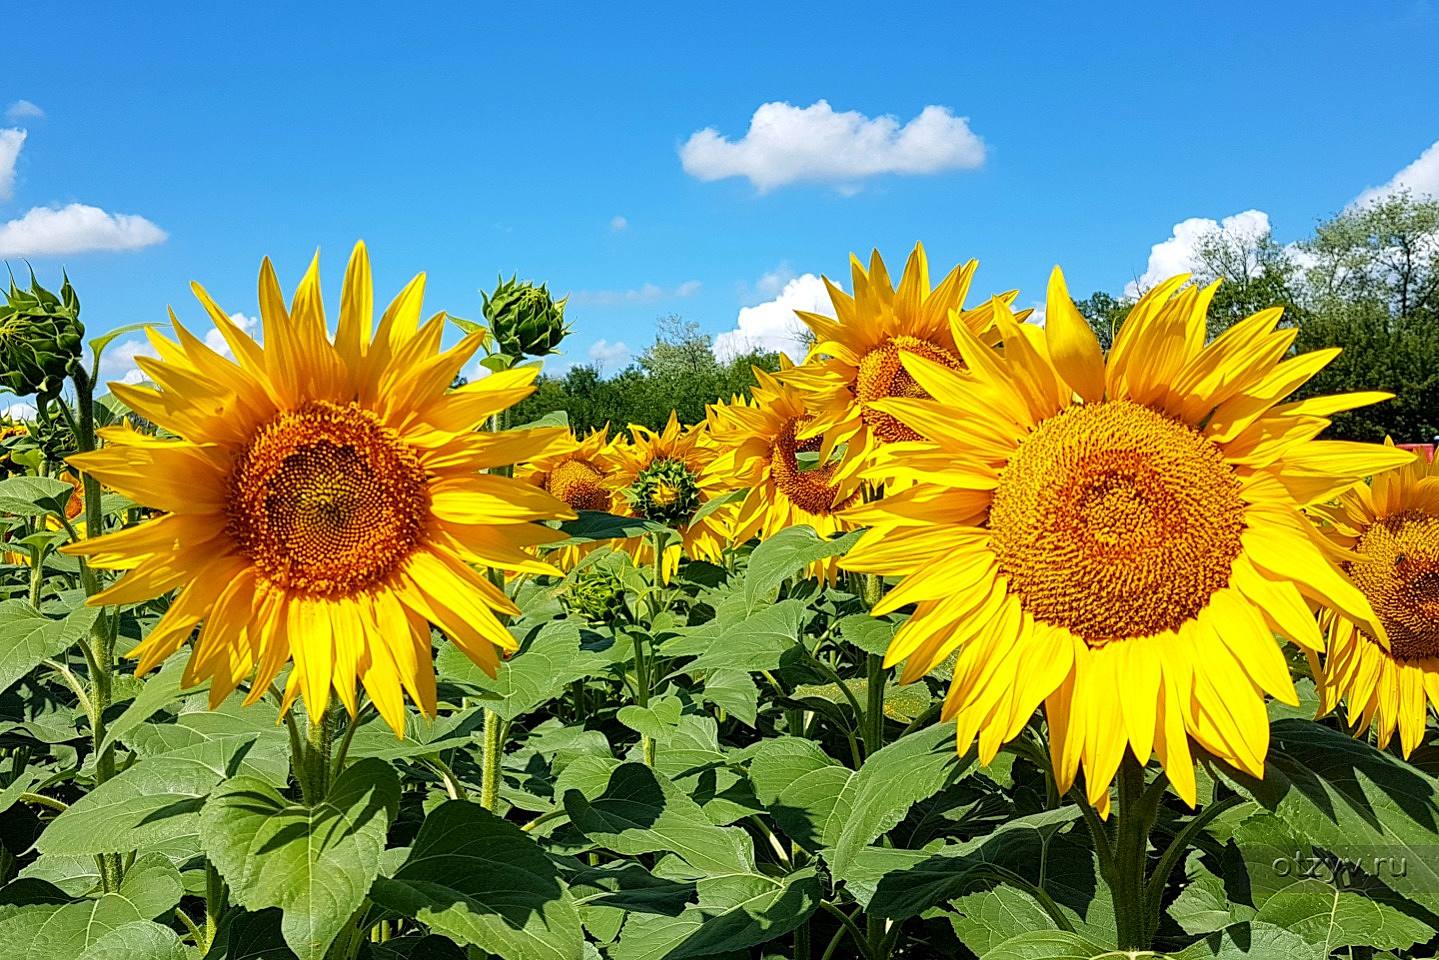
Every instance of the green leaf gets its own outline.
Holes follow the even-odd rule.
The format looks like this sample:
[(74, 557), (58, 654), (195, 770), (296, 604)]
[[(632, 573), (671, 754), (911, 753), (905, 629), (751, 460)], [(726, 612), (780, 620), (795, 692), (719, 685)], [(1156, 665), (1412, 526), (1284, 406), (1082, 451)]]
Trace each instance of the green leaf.
[(251, 911), (274, 907), (283, 910), (282, 930), (287, 943), (302, 960), (321, 960), (349, 918), (360, 907), (378, 871), (388, 825), (399, 804), (399, 785), (389, 765), (367, 758), (344, 769), (323, 800), (312, 807), (288, 800), (265, 781), (237, 776), (214, 791), (201, 816), (201, 837), (206, 853), (230, 887), (236, 901)]
[(97, 939), (80, 955), (79, 960), (187, 960), (188, 955), (184, 946), (173, 930), (151, 921), (135, 921), (112, 929)]
[(752, 846), (743, 829), (717, 826), (710, 821), (701, 807), (668, 779), (639, 763), (624, 763), (614, 769), (605, 792), (591, 801), (577, 790), (566, 791), (562, 802), (574, 826), (596, 844), (623, 855), (673, 852), (698, 871), (709, 874), (752, 873), (755, 869)]
[(914, 804), (931, 796), (947, 784), (973, 770), (975, 763), (973, 756), (959, 757), (955, 752), (952, 725), (937, 724), (908, 735), (871, 755), (844, 786), (825, 825), (823, 839), (832, 849), (828, 858), (835, 875), (842, 878), (852, 859), (859, 851), (897, 824)]
[(1439, 782), (1397, 757), (1311, 721), (1283, 720), (1274, 723), (1263, 780), (1214, 764), (1213, 771), (1282, 820), (1293, 833), (1351, 863), (1358, 864), (1398, 892), (1434, 911), (1439, 911), (1439, 859), (1435, 846), (1435, 825), (1439, 823)]
[(828, 756), (813, 741), (792, 737), (783, 737), (761, 742), (751, 757), (749, 776), (757, 797), (768, 809), (786, 835), (808, 850), (815, 851), (825, 844), (823, 835), (840, 795), (854, 773)]
[(903, 622), (901, 619), (877, 618), (864, 614), (856, 614), (844, 618), (838, 621), (841, 636), (844, 641), (869, 653), (882, 656), (887, 650), (891, 640)]
[(1094, 960), (1101, 957), (1117, 957), (1113, 950), (1078, 934), (1056, 930), (1026, 932), (1009, 938), (982, 955), (982, 960)]
[(748, 609), (753, 610), (773, 597), (783, 581), (795, 575), (817, 561), (844, 554), (859, 539), (860, 531), (854, 531), (831, 540), (822, 539), (811, 527), (802, 525), (784, 529), (755, 547), (750, 556), (744, 582), (744, 596)]
[(118, 894), (106, 894), (96, 899), (60, 905), (45, 904), (22, 907), (0, 918), (0, 960), (78, 960), (91, 945), (110, 932), (127, 924), (146, 921), (129, 900)]
[(1271, 924), (1254, 922), (1244, 922), (1229, 927), (1189, 946), (1177, 953), (1171, 955), (1171, 960), (1292, 960), (1312, 955), (1311, 948), (1297, 935)]
[(246, 760), (255, 743), (253, 737), (205, 741), (154, 757), (147, 757), (82, 797), (52, 821), (35, 844), (43, 854), (84, 855), (130, 852), (181, 838), (199, 836), (198, 813), (211, 791), (224, 779), (239, 774), (255, 775), (261, 772)]
[(1013, 886), (1000, 885), (953, 899), (950, 905), (951, 911), (946, 914), (956, 935), (975, 955), (983, 956), (1003, 942), (1021, 934), (1054, 931), (1055, 922), (1033, 897)]
[(641, 734), (649, 736), (659, 744), (667, 743), (678, 728), (681, 716), (682, 704), (678, 698), (670, 697), (662, 697), (654, 700), (647, 706), (640, 706), (632, 704), (623, 706), (617, 711), (616, 718), (620, 723)]
[(693, 674), (715, 670), (757, 671), (777, 668), (795, 649), (801, 628), (808, 614), (805, 604), (798, 599), (787, 599), (740, 618), (727, 617), (735, 608), (727, 603), (714, 620), (697, 627), (683, 629), (680, 636), (662, 644), (660, 652), (667, 657), (695, 656), (693, 660), (677, 669), (675, 673)]
[(0, 481), (0, 513), (22, 516), (44, 516), (48, 514), (64, 515), (66, 505), (74, 490), (71, 484), (52, 478), (26, 475), (22, 474)]
[(521, 651), (499, 665), (496, 677), (492, 679), (475, 665), (453, 644), (444, 645), (437, 656), (437, 670), (447, 679), (494, 694), (498, 699), (486, 702), (485, 706), (507, 720), (512, 720), (529, 712), (560, 695), (572, 681), (607, 673), (612, 660), (602, 652), (582, 648), (579, 625), (570, 619), (547, 622)]
[(726, 711), (736, 719), (748, 726), (754, 727), (758, 714), (759, 690), (750, 673), (742, 670), (722, 669), (709, 672), (704, 678), (701, 695), (704, 700)]
[(378, 878), (370, 895), (378, 905), (423, 922), (438, 933), (509, 960), (579, 960), (584, 954), (579, 914), (552, 860), (522, 830), (469, 801), (447, 801), (431, 812), (422, 825), (405, 863), (389, 878)]
[(669, 528), (660, 523), (635, 517), (625, 517), (597, 511), (578, 511), (578, 519), (562, 522), (558, 528), (567, 535), (568, 539), (546, 544), (547, 548), (584, 544), (589, 542), (639, 537), (652, 533), (667, 533)]
[(1407, 949), (1417, 943), (1429, 941), (1435, 931), (1429, 925), (1400, 911), (1395, 905), (1315, 879), (1298, 881), (1271, 896), (1254, 917), (1254, 921), (1274, 924), (1300, 936), (1313, 947), (1309, 954), (1316, 960), (1326, 960), (1334, 950), (1350, 946), (1389, 949)]
[(161, 854), (151, 853), (139, 858), (126, 870), (118, 892), (132, 903), (140, 915), (149, 919), (156, 919), (172, 910), (180, 901), (184, 892), (179, 871), (170, 860)]
[(195, 687), (181, 688), (187, 657), (176, 657), (166, 662), (157, 673), (145, 679), (138, 694), (121, 715), (107, 725), (105, 738), (100, 752), (122, 739), (131, 731), (166, 707), (186, 697), (208, 689), (208, 680)]
[(94, 607), (79, 607), (62, 619), (50, 619), (24, 601), (8, 600), (0, 603), (0, 693), (28, 674), (42, 661), (67, 649), (87, 633), (98, 617), (99, 609)]

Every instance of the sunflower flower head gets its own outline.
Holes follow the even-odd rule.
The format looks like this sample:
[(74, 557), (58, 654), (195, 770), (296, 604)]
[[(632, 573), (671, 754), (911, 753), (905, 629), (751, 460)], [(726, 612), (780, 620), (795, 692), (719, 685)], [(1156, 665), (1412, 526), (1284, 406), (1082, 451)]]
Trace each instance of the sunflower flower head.
[(911, 351), (900, 359), (926, 397), (892, 397), (875, 404), (921, 438), (879, 449), (868, 475), (899, 490), (879, 501), (854, 507), (846, 515), (869, 530), (841, 564), (849, 569), (903, 577), (873, 611), (879, 615), (913, 603), (915, 612), (893, 639), (886, 662), (904, 665), (902, 680), (914, 680), (956, 655), (943, 717), (955, 722), (961, 752), (976, 741), (985, 763), (1044, 705), (1058, 786), (1067, 790), (1082, 767), (1089, 801), (1107, 813), (1110, 785), (1126, 750), (1145, 763), (1156, 752), (1178, 794), (1192, 805), (1196, 797), (1190, 742), (1259, 777), (1269, 743), (1265, 696), (1298, 702), (1277, 633), (1311, 652), (1324, 646), (1310, 605), (1332, 607), (1382, 632), (1368, 600), (1344, 575), (1302, 510), (1352, 488), (1362, 477), (1403, 465), (1411, 455), (1383, 446), (1316, 439), (1333, 413), (1387, 398), (1372, 392), (1285, 402), (1285, 398), (1334, 358), (1337, 350), (1287, 356), (1296, 331), (1277, 328), (1280, 310), (1259, 312), (1205, 344), (1205, 316), (1215, 287), (1196, 288), (1177, 276), (1136, 302), (1107, 357), (1073, 304), (1057, 268), (1050, 282), (1045, 328), (1017, 322), (1002, 302), (993, 307), (999, 350), (962, 324), (953, 324), (963, 370)]
[(405, 695), (429, 715), (436, 709), (430, 629), (438, 628), (485, 670), (494, 673), (501, 653), (517, 647), (500, 618), (518, 610), (475, 566), (510, 572), (555, 573), (532, 549), (564, 536), (536, 521), (574, 516), (565, 503), (530, 485), (489, 471), (539, 455), (556, 441), (559, 430), (484, 433), (486, 420), (531, 393), (534, 368), (505, 370), (452, 391), (449, 385), (482, 344), (480, 333), (442, 350), (445, 314), (420, 322), (424, 275), (414, 279), (374, 322), (369, 258), (362, 243), (355, 248), (344, 281), (337, 332), (328, 334), (315, 259), (288, 306), (268, 259), (261, 267), (259, 289), (264, 346), (244, 334), (200, 285), (192, 288), (235, 358), (220, 355), (171, 316), (177, 340), (150, 333), (155, 356), (136, 359), (154, 388), (112, 383), (112, 394), (174, 437), (162, 439), (123, 426), (102, 431), (105, 447), (70, 460), (116, 491), (162, 514), (144, 524), (65, 548), (98, 568), (128, 571), (92, 603), (129, 604), (178, 591), (162, 617), (133, 652), (142, 673), (168, 658), (198, 631), (184, 677), (187, 685), (209, 680), (212, 706), (248, 682), (247, 704), (259, 698), (289, 663), (282, 706), (301, 696), (312, 716), (323, 714), (333, 694), (354, 715), (357, 680), (397, 735), (405, 731)]
[[(868, 268), (851, 256), (853, 294), (847, 294), (826, 277), (835, 318), (802, 311), (796, 313), (815, 335), (809, 362), (792, 370), (787, 379), (806, 394), (812, 417), (799, 432), (802, 439), (837, 431), (838, 439), (848, 441), (848, 454), (861, 461), (882, 444), (918, 440), (921, 435), (882, 406), (889, 398), (923, 398), (929, 396), (902, 361), (909, 354), (956, 371), (963, 366), (956, 339), (956, 326), (964, 327), (967, 334), (992, 340), (992, 302), (970, 311), (963, 306), (978, 263), (974, 259), (952, 269), (939, 285), (931, 289), (928, 262), (923, 246), (917, 243), (907, 262), (897, 288), (893, 286), (881, 256), (873, 251)], [(1012, 291), (999, 298), (1007, 305), (1016, 294)]]
[(1313, 671), (1320, 680), (1321, 712), (1331, 712), (1342, 699), (1348, 703), (1348, 719), (1358, 733), (1374, 728), (1380, 747), (1387, 746), (1397, 729), (1402, 751), (1407, 757), (1422, 741), (1429, 703), (1439, 708), (1439, 463), (1417, 460), (1410, 466), (1375, 478), (1371, 486), (1359, 485), (1343, 494), (1336, 502), (1315, 508), (1327, 537), (1344, 552), (1342, 566), (1368, 599), (1385, 631), (1378, 636), (1339, 611), (1324, 611), (1320, 621), (1328, 639), (1322, 670)]

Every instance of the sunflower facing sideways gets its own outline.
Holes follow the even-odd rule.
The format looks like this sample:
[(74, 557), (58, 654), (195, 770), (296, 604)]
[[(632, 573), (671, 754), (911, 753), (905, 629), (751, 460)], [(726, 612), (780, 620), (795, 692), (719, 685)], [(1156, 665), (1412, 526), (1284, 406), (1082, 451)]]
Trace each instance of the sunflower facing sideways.
[[(851, 505), (859, 496), (859, 459), (836, 457), (831, 435), (799, 441), (796, 434), (812, 417), (806, 410), (804, 393), (758, 367), (752, 369), (757, 382), (751, 391), (752, 401), (712, 405), (709, 430), (719, 452), (706, 471), (725, 489), (749, 489), (735, 515), (732, 537), (737, 542), (767, 538), (790, 526), (809, 525), (824, 539), (852, 527), (839, 518), (839, 511)], [(818, 459), (813, 467), (800, 463), (801, 454), (814, 454)]]
[(1267, 310), (1243, 320), (1206, 345), (1205, 317), (1215, 286), (1198, 289), (1179, 276), (1157, 286), (1135, 303), (1106, 358), (1055, 270), (1049, 285), (1046, 326), (1020, 325), (1002, 308), (995, 315), (1002, 350), (986, 345), (964, 323), (954, 325), (966, 373), (916, 353), (901, 358), (908, 373), (933, 399), (884, 399), (875, 405), (923, 438), (880, 450), (872, 473), (913, 485), (847, 513), (869, 530), (841, 564), (848, 569), (905, 577), (874, 608), (878, 615), (915, 603), (914, 613), (890, 643), (886, 664), (905, 662), (902, 680), (915, 680), (958, 651), (942, 717), (954, 721), (961, 753), (977, 739), (986, 764), (1044, 703), (1058, 787), (1067, 791), (1083, 766), (1088, 800), (1107, 815), (1111, 784), (1127, 748), (1143, 763), (1156, 752), (1177, 793), (1193, 807), (1196, 790), (1189, 740), (1253, 775), (1261, 776), (1270, 734), (1264, 695), (1298, 702), (1276, 632), (1313, 651), (1324, 643), (1309, 604), (1332, 606), (1381, 632), (1365, 596), (1338, 570), (1301, 508), (1336, 496), (1368, 475), (1404, 465), (1412, 456), (1384, 446), (1315, 439), (1333, 413), (1388, 398), (1371, 392), (1282, 402), (1337, 355), (1337, 349), (1287, 357), (1296, 330), (1276, 328), (1281, 310)]
[[(796, 314), (815, 335), (809, 361), (786, 374), (786, 379), (806, 394), (806, 407), (813, 416), (800, 429), (801, 440), (832, 433), (838, 441), (847, 443), (847, 457), (863, 461), (881, 444), (918, 439), (916, 431), (880, 407), (879, 402), (894, 397), (923, 398), (924, 390), (901, 363), (902, 354), (918, 355), (955, 370), (961, 367), (954, 324), (991, 343), (992, 301), (969, 311), (962, 307), (978, 264), (974, 259), (954, 268), (937, 287), (931, 289), (927, 257), (922, 244), (917, 244), (907, 261), (898, 288), (894, 288), (879, 252), (872, 253), (868, 272), (857, 258), (851, 258), (853, 297), (825, 278), (836, 318), (797, 310)], [(1000, 296), (1005, 304), (1013, 301), (1015, 291)]]
[(1342, 495), (1335, 504), (1315, 508), (1327, 536), (1346, 553), (1342, 565), (1370, 601), (1387, 634), (1387, 645), (1343, 613), (1325, 610), (1320, 619), (1328, 638), (1323, 669), (1313, 671), (1320, 682), (1321, 713), (1332, 711), (1342, 697), (1348, 705), (1348, 720), (1359, 734), (1373, 727), (1380, 747), (1387, 746), (1397, 728), (1405, 757), (1420, 744), (1425, 730), (1429, 702), (1439, 707), (1439, 462), (1417, 461), (1409, 467), (1376, 477), (1371, 486), (1359, 485)]
[(268, 259), (258, 280), (264, 346), (244, 335), (198, 284), (193, 289), (236, 359), (221, 357), (172, 318), (178, 341), (150, 335), (157, 358), (136, 360), (156, 388), (112, 384), (114, 396), (176, 437), (159, 439), (124, 427), (105, 430), (106, 447), (70, 460), (112, 489), (165, 514), (144, 524), (66, 548), (100, 568), (129, 571), (91, 603), (127, 605), (179, 590), (148, 636), (132, 652), (141, 673), (167, 659), (200, 627), (184, 676), (186, 686), (208, 679), (214, 705), (248, 680), (248, 703), (260, 698), (288, 660), (293, 662), (284, 693), (285, 710), (298, 694), (313, 717), (323, 714), (333, 693), (354, 715), (357, 679), (397, 735), (405, 730), (404, 693), (428, 715), (436, 711), (430, 625), (440, 628), (474, 661), (493, 675), (501, 651), (517, 645), (495, 614), (517, 614), (514, 604), (471, 564), (532, 573), (556, 572), (526, 550), (564, 536), (536, 521), (574, 515), (563, 502), (519, 480), (480, 472), (537, 456), (556, 439), (554, 430), (497, 434), (478, 431), (488, 418), (529, 394), (535, 368), (512, 368), (451, 391), (455, 376), (481, 345), (479, 333), (443, 350), (444, 313), (421, 323), (422, 274), (409, 283), (374, 324), (369, 260), (360, 243), (346, 271), (336, 335), (327, 334), (316, 257), (288, 308)]
[[(696, 511), (724, 489), (706, 468), (716, 453), (705, 422), (682, 428), (673, 410), (664, 428), (657, 432), (637, 424), (629, 425), (633, 440), (616, 445), (620, 463), (615, 482), (621, 488), (626, 514), (667, 525), (680, 533), (679, 543), (671, 540), (665, 548), (661, 570), (662, 579), (667, 582), (677, 570), (682, 555), (717, 562), (729, 540), (734, 505), (728, 505), (695, 520)], [(648, 537), (637, 537), (615, 543), (614, 548), (628, 551), (639, 566), (654, 563), (653, 548)]]

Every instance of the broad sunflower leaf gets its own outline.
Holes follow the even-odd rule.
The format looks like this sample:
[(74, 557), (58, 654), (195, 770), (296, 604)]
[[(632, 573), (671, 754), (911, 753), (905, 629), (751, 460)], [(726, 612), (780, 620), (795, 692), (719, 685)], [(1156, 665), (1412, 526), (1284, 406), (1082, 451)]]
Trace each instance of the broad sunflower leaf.
[(62, 619), (54, 619), (46, 616), (24, 601), (8, 600), (0, 602), (0, 693), (28, 674), (43, 660), (65, 651), (87, 633), (98, 617), (99, 609), (94, 607), (79, 607)]
[(559, 696), (570, 682), (607, 672), (613, 659), (600, 652), (582, 647), (579, 624), (569, 620), (556, 620), (546, 623), (522, 650), (499, 665), (496, 677), (490, 678), (452, 644), (443, 645), (437, 657), (437, 670), (446, 679), (491, 693), (499, 699), (486, 702), (486, 707), (507, 720), (512, 720)]
[(748, 670), (721, 669), (709, 672), (704, 678), (701, 695), (704, 700), (722, 709), (747, 726), (753, 727), (757, 719), (758, 711), (759, 690)]
[(783, 582), (817, 561), (844, 554), (859, 539), (860, 531), (854, 531), (830, 540), (823, 539), (809, 526), (801, 525), (784, 529), (756, 546), (750, 556), (744, 580), (744, 596), (748, 609), (755, 610), (772, 598)]
[(444, 802), (427, 816), (404, 864), (390, 878), (380, 877), (370, 893), (374, 902), (426, 924), (436, 932), (510, 960), (579, 960), (585, 954), (577, 906), (561, 881), (557, 867), (529, 835), (475, 803), (457, 800)]
[(664, 643), (660, 652), (667, 657), (696, 657), (673, 672), (692, 675), (715, 670), (733, 670), (752, 671), (775, 669), (794, 651), (802, 627), (810, 615), (804, 603), (796, 599), (788, 599), (765, 607), (751, 614), (734, 616), (737, 605), (734, 601), (723, 603), (715, 619), (698, 627), (684, 628), (681, 635)]
[(38, 904), (21, 907), (0, 918), (0, 960), (78, 960), (94, 943), (113, 931), (128, 924), (148, 922), (129, 899), (115, 892), (95, 899), (63, 904)]
[(283, 911), (282, 928), (286, 942), (302, 960), (320, 960), (352, 914), (360, 907), (380, 867), (388, 825), (399, 805), (399, 785), (391, 768), (379, 760), (364, 759), (344, 769), (322, 801), (313, 806), (288, 800), (265, 781), (238, 776), (213, 793), (201, 816), (201, 837), (207, 855), (230, 886), (235, 900), (251, 911), (275, 907)]
[(188, 955), (184, 945), (173, 930), (152, 921), (138, 921), (124, 924), (111, 930), (91, 943), (77, 960), (187, 960)]
[(9, 514), (23, 516), (43, 516), (49, 514), (63, 514), (74, 489), (69, 483), (52, 478), (26, 475), (22, 474), (0, 481), (0, 514)]
[(159, 756), (147, 757), (76, 801), (49, 824), (35, 845), (43, 854), (80, 855), (127, 852), (144, 849), (166, 842), (199, 836), (198, 813), (213, 789), (228, 777), (244, 775), (268, 782), (269, 763), (256, 767), (248, 758), (255, 745), (254, 738), (233, 737), (196, 743)]
[(1439, 781), (1390, 754), (1311, 721), (1282, 720), (1274, 723), (1264, 777), (1261, 781), (1233, 769), (1212, 764), (1214, 773), (1276, 815), (1294, 834), (1352, 864), (1360, 865), (1394, 890), (1433, 911), (1439, 911), (1439, 850), (1434, 841), (1439, 818)]
[(640, 763), (624, 763), (614, 769), (604, 793), (591, 800), (576, 790), (567, 791), (562, 800), (573, 824), (592, 842), (623, 855), (673, 852), (701, 874), (754, 873), (754, 855), (748, 835), (740, 828), (714, 826), (700, 806), (673, 783)]
[(1013, 886), (999, 885), (992, 888), (961, 896), (953, 900), (946, 915), (958, 939), (977, 955), (984, 956), (1005, 941), (1022, 934), (1054, 931), (1055, 922), (1031, 895)]
[(1079, 934), (1056, 930), (1025, 932), (1003, 941), (982, 955), (982, 960), (1092, 960), (1117, 956), (1112, 948), (1105, 946)]
[(1310, 947), (1296, 934), (1274, 925), (1260, 922), (1245, 922), (1230, 926), (1203, 939), (1170, 956), (1172, 960), (1293, 960), (1313, 955)]
[(633, 538), (652, 533), (662, 533), (670, 531), (665, 525), (638, 517), (627, 517), (596, 511), (578, 511), (578, 519), (562, 522), (559, 526), (560, 531), (566, 534), (568, 539), (547, 544), (547, 548), (584, 544), (589, 542)]

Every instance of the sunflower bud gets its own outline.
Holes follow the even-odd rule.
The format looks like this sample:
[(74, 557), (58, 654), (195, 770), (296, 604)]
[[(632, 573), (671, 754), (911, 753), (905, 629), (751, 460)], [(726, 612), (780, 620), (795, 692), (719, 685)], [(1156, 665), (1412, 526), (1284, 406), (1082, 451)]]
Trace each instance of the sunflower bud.
[(36, 395), (50, 397), (58, 394), (65, 378), (75, 371), (80, 362), (84, 329), (79, 319), (80, 304), (67, 276), (57, 296), (39, 285), (32, 273), (30, 290), (22, 292), (11, 279), (5, 303), (0, 306), (0, 387), (22, 396)]
[(577, 576), (563, 596), (564, 603), (570, 610), (592, 622), (613, 623), (622, 619), (627, 615), (624, 584), (614, 572), (602, 565), (593, 564), (577, 572)]
[(699, 487), (695, 475), (683, 462), (667, 458), (656, 460), (638, 473), (629, 493), (635, 511), (643, 518), (677, 527), (688, 521), (699, 507)]
[(526, 356), (539, 357), (553, 354), (571, 329), (563, 321), (567, 298), (554, 301), (544, 285), (535, 286), (528, 282), (517, 283), (513, 276), (510, 281), (501, 281), (493, 293), (484, 296), (483, 311), (501, 354), (516, 360)]

